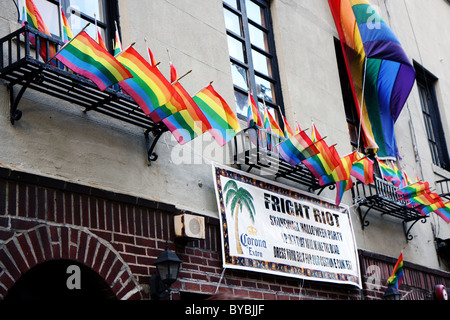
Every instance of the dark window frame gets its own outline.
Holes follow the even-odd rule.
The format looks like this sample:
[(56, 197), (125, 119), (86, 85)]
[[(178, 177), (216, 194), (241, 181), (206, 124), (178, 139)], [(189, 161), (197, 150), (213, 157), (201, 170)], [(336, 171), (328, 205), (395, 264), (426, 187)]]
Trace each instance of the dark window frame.
[[(283, 128), (283, 122), (281, 121), (280, 112), (284, 112), (284, 107), (279, 70), (276, 52), (273, 25), (270, 10), (270, 1), (264, 0), (250, 0), (254, 3), (262, 7), (264, 12), (265, 27), (260, 25), (249, 18), (245, 7), (245, 0), (236, 0), (238, 6), (237, 10), (224, 1), (222, 6), (226, 9), (237, 15), (241, 18), (241, 31), (243, 35), (239, 35), (226, 28), (227, 35), (239, 41), (244, 44), (244, 63), (230, 56), (230, 62), (242, 68), (247, 71), (247, 83), (252, 93), (254, 100), (261, 104), (265, 103), (268, 109), (272, 108), (280, 126)], [(270, 59), (271, 72), (273, 75), (269, 76), (255, 70), (252, 55), (252, 50), (262, 54)], [(273, 94), (275, 97), (275, 103), (266, 99), (259, 98), (256, 81), (256, 76), (273, 84)], [(254, 27), (267, 33), (267, 39), (268, 51), (251, 43), (249, 25)], [(243, 88), (233, 83), (235, 92), (248, 96), (248, 88)], [(237, 113), (238, 119), (247, 120), (247, 116)]]
[[(97, 25), (105, 30), (105, 37), (104, 41), (109, 51), (112, 52), (113, 48), (113, 41), (115, 34), (115, 26), (114, 22), (116, 22), (118, 27), (119, 35), (120, 33), (119, 8), (118, 4), (118, 0), (100, 0), (102, 1), (105, 17), (104, 22), (97, 19)], [(77, 12), (81, 18), (91, 23), (91, 24), (95, 24), (95, 18), (83, 12)], [(66, 13), (69, 6), (69, 0), (61, 0), (61, 5), (64, 9)], [(59, 8), (60, 0), (45, 0), (55, 5)], [(76, 12), (72, 10), (72, 14), (75, 14)], [(62, 21), (59, 21), (60, 26), (61, 25)], [(59, 38), (59, 34), (55, 36)]]
[(414, 67), (416, 71), (416, 80), (420, 101), (423, 119), (427, 135), (428, 144), (432, 158), (434, 164), (450, 172), (450, 160), (444, 132), (435, 88), (438, 78), (415, 61), (414, 62)]

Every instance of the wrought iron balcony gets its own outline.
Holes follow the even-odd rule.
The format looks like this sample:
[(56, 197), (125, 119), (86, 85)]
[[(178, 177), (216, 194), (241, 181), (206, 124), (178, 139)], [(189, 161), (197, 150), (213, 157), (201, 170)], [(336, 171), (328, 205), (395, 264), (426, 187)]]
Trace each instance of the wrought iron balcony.
[[(401, 200), (396, 192), (399, 188), (384, 180), (378, 177), (375, 177), (373, 184), (366, 185), (358, 181), (354, 185), (352, 192), (354, 202), (357, 206), (359, 213), (362, 230), (369, 225), (369, 221), (365, 219), (371, 210), (379, 212), (382, 215), (388, 215), (402, 220), (403, 228), (407, 241), (413, 239), (413, 237), (410, 233), (412, 226), (419, 221), (426, 223), (426, 217), (416, 210), (407, 206), (410, 202)], [(409, 227), (407, 223), (411, 223)], [(365, 208), (364, 213), (362, 208)]]
[(450, 201), (450, 179), (441, 179), (443, 180), (436, 181), (436, 183), (437, 191), (441, 198), (445, 199)]
[[(10, 119), (12, 124), (21, 119), (22, 113), (19, 109), (19, 103), (25, 91), (29, 88), (74, 104), (84, 108), (84, 112), (97, 112), (144, 129), (147, 144), (148, 162), (156, 160), (157, 156), (153, 151), (157, 141), (162, 134), (169, 129), (162, 123), (155, 123), (145, 115), (133, 99), (116, 88), (108, 88), (102, 93), (91, 80), (71, 72), (58, 61), (56, 66), (46, 63), (50, 56), (43, 59), (35, 48), (39, 48), (43, 42), (48, 50), (50, 45), (55, 45), (57, 50), (64, 43), (58, 39), (51, 37), (32, 28), (26, 24), (21, 28), (0, 39), (0, 78), (6, 81), (10, 96)], [(35, 47), (30, 42), (30, 37), (35, 37)], [(17, 94), (15, 88), (21, 87)]]
[(307, 187), (310, 192), (318, 191), (318, 195), (327, 187), (334, 190), (334, 185), (320, 186), (318, 180), (312, 174), (306, 166), (301, 163), (293, 166), (281, 158), (274, 146), (278, 144), (283, 139), (260, 128), (251, 127), (242, 131), (234, 137), (234, 141), (231, 145), (234, 164), (238, 165), (242, 170), (251, 171), (261, 176), (276, 180), (276, 179), (283, 178)]

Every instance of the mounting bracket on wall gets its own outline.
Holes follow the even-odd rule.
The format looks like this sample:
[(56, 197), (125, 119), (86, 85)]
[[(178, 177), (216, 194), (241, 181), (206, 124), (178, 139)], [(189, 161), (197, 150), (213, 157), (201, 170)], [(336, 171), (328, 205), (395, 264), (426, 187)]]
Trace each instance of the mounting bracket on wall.
[(152, 162), (156, 161), (158, 158), (158, 154), (154, 152), (157, 143), (161, 137), (163, 133), (167, 131), (161, 128), (156, 128), (152, 130), (148, 129), (144, 132), (146, 142), (147, 156), (147, 165), (150, 166)]

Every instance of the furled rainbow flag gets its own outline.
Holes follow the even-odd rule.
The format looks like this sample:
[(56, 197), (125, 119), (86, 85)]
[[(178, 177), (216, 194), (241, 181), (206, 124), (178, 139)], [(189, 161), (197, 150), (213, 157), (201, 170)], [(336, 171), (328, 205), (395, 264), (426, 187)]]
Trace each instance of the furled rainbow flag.
[(396, 192), (400, 197), (400, 198), (404, 200), (408, 200), (413, 197), (421, 194), (430, 192), (429, 187), (429, 183), (427, 182), (423, 182), (419, 181), (417, 182), (402, 188), (396, 191)]
[(355, 161), (352, 166), (351, 171), (351, 175), (357, 179), (365, 184), (367, 184), (374, 183), (374, 179), (373, 166), (374, 162), (366, 156), (362, 154), (358, 153), (357, 158), (358, 160)]
[(117, 25), (117, 23), (115, 23), (115, 30), (114, 47), (114, 56), (118, 55), (123, 49)]
[(449, 224), (450, 224), (450, 201), (445, 203), (444, 202), (444, 207), (439, 209), (433, 212), (436, 213), (438, 215), (445, 221)]
[(250, 92), (248, 92), (248, 98), (247, 117), (247, 121), (248, 127), (250, 127), (257, 126), (262, 128), (263, 126), (263, 122), (261, 118), (259, 110)]
[(105, 43), (100, 31), (100, 28), (97, 27), (96, 37), (96, 41), (104, 50), (108, 51), (108, 50)]
[(171, 70), (171, 82), (175, 82), (173, 86), (180, 96), (186, 109), (178, 112), (162, 120), (165, 125), (166, 125), (178, 142), (180, 144), (184, 144), (201, 135), (211, 128), (208, 121), (205, 116), (191, 97), (182, 85), (175, 79), (178, 79), (178, 75), (175, 68), (171, 62), (170, 64)]
[(268, 122), (271, 130), (272, 134), (278, 135), (278, 136), (283, 138), (285, 137), (283, 131), (276, 120), (275, 119), (269, 111), (267, 111)]
[(167, 117), (186, 108), (183, 104), (182, 99), (171, 84), (167, 80), (156, 67), (152, 66), (131, 46), (117, 55), (117, 60), (126, 67), (133, 77), (118, 83), (136, 102), (146, 115), (150, 116), (154, 122), (158, 122)]
[(211, 127), (208, 131), (212, 134), (213, 137), (220, 146), (224, 146), (229, 141), (240, 131), (240, 126), (236, 115), (223, 98), (216, 92), (211, 84), (195, 95), (193, 99), (207, 119)]
[(388, 286), (393, 287), (398, 290), (403, 278), (403, 252), (401, 252), (399, 257), (394, 267), (393, 271), (391, 275), (388, 279), (387, 282)]
[[(332, 152), (329, 147), (321, 136), (317, 130), (315, 125), (313, 124), (312, 128), (311, 139), (312, 141), (319, 151), (319, 153), (301, 162), (311, 171), (311, 174), (318, 179), (330, 175), (333, 171), (340, 163), (340, 159), (335, 157), (335, 153)], [(323, 184), (323, 179), (318, 182), (322, 181)]]
[(377, 157), (377, 161), (382, 175), (385, 180), (389, 181), (398, 187), (402, 184), (401, 180), (398, 175), (396, 171), (385, 163), (384, 161), (378, 158)]
[[(23, 2), (23, 10), (22, 23), (27, 22), (29, 26), (39, 31), (44, 33), (49, 36), (52, 36), (42, 17), (38, 9), (33, 0), (27, 0)], [(49, 43), (49, 50), (47, 53), (47, 41), (42, 39), (41, 38), (40, 45), (39, 53), (42, 58), (46, 63), (50, 58), (54, 57), (57, 52), (54, 43)], [(30, 41), (35, 47), (36, 43), (35, 36), (30, 34)]]
[[(378, 157), (394, 160), (397, 158), (397, 150), (394, 125), (407, 99), (415, 81), (415, 72), (413, 67), (396, 36), (370, 4), (365, 0), (329, 0), (329, 4), (340, 39), (354, 100), (356, 104), (356, 110), (362, 118), (361, 128), (366, 148), (378, 149)], [(364, 96), (361, 102), (364, 84)]]
[(62, 29), (62, 33), (61, 37), (64, 42), (68, 42), (69, 41), (73, 38), (73, 34), (67, 18), (64, 12), (62, 7), (61, 8), (60, 12), (61, 10)]
[(132, 75), (120, 62), (106, 51), (83, 30), (69, 42), (64, 45), (55, 57), (73, 71), (91, 80), (103, 91), (111, 85), (132, 77)]
[(283, 122), (284, 128), (284, 136), (287, 138), (293, 137), (294, 133), (292, 129), (289, 124), (285, 118), (283, 114), (281, 114)]
[(281, 157), (292, 166), (296, 165), (302, 161), (319, 153), (319, 151), (305, 132), (301, 131), (288, 139), (277, 145), (278, 151)]

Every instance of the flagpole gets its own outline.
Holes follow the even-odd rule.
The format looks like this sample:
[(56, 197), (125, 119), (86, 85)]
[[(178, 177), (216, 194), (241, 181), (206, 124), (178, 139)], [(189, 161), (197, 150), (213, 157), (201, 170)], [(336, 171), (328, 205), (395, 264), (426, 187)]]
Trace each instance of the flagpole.
[(52, 57), (47, 60), (46, 64), (50, 62), (52, 60), (68, 45), (80, 34), (91, 24), (88, 22), (85, 27), (84, 27), (69, 41), (62, 46)]
[(365, 99), (364, 98), (365, 85), (366, 77), (367, 61), (367, 57), (365, 57), (364, 61), (363, 78), (362, 95), (361, 97), (360, 114), (359, 124), (358, 135), (357, 150), (359, 150), (360, 144), (361, 134), (362, 122), (363, 108)]
[(59, 5), (59, 12), (60, 26), (61, 38), (63, 42), (64, 40), (64, 23), (62, 15), (62, 11), (61, 0), (58, 1)]

